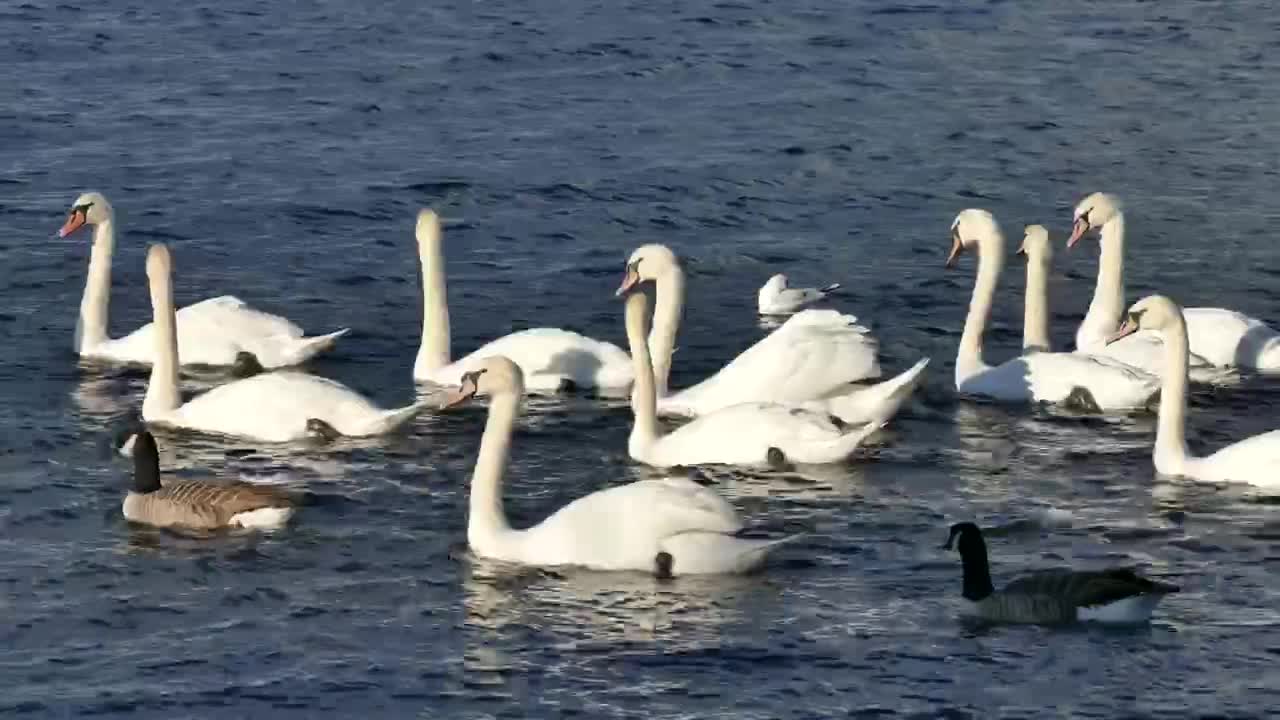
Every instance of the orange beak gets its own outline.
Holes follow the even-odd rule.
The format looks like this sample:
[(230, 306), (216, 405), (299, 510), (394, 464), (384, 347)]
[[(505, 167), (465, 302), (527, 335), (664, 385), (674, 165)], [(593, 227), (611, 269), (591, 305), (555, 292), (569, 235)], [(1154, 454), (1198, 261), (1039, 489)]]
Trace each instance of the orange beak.
[(473, 379), (469, 376), (463, 378), (463, 382), (459, 388), (448, 393), (440, 407), (443, 409), (450, 409), (464, 404), (471, 400), (476, 394), (478, 389)]
[(1127, 317), (1125, 321), (1117, 331), (1106, 338), (1105, 344), (1109, 345), (1123, 338), (1136, 333), (1139, 329), (1137, 324)]
[(85, 225), (87, 217), (87, 212), (77, 209), (72, 211), (63, 225), (58, 232), (59, 238), (64, 238), (70, 235)]
[(953, 234), (953, 244), (945, 264), (945, 268), (953, 268), (958, 258), (964, 251), (964, 246), (958, 233)]
[(615, 293), (615, 297), (621, 297), (627, 293), (642, 281), (636, 269), (628, 267), (624, 279)]
[(1074, 222), (1072, 231), (1067, 241), (1067, 248), (1071, 248), (1082, 238), (1084, 234), (1089, 228), (1088, 223), (1082, 219), (1078, 219)]

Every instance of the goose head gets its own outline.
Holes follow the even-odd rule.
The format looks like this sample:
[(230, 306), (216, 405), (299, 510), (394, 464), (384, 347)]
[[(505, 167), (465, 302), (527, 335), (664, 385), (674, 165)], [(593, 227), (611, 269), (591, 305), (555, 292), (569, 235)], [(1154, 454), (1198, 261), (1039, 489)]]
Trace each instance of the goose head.
[(1038, 224), (1026, 225), (1024, 232), (1024, 238), (1017, 254), (1025, 257), (1030, 262), (1040, 261), (1047, 262), (1052, 259), (1052, 250), (1047, 229), (1043, 226)]
[(623, 280), (615, 294), (620, 297), (639, 284), (648, 281), (655, 281), (674, 270), (679, 270), (679, 262), (674, 252), (664, 245), (658, 244), (648, 244), (636, 249), (628, 259)]
[(506, 393), (523, 394), (524, 390), (523, 374), (519, 366), (505, 356), (492, 356), (483, 359), (475, 370), (464, 373), (459, 381), (459, 387), (447, 396), (442, 407), (451, 408), (464, 404), (476, 396), (492, 396)]
[(441, 239), (441, 225), (438, 215), (432, 210), (428, 208), (423, 208), (418, 213), (415, 230), (415, 237), (418, 243), (420, 252), (430, 247), (439, 246)]
[(956, 261), (963, 252), (973, 247), (1002, 242), (998, 225), (991, 213), (985, 210), (969, 208), (960, 212), (951, 225), (952, 248), (945, 264), (947, 268), (955, 267)]
[(1072, 231), (1067, 241), (1067, 247), (1071, 248), (1090, 230), (1099, 229), (1120, 213), (1120, 203), (1114, 196), (1100, 192), (1095, 192), (1086, 197), (1078, 203), (1073, 212), (1073, 224)]
[(1106, 344), (1110, 344), (1142, 330), (1161, 331), (1171, 329), (1184, 323), (1180, 307), (1170, 298), (1160, 295), (1150, 295), (1134, 303), (1126, 313), (1121, 327), (1113, 334), (1106, 339)]
[(69, 236), (85, 225), (96, 225), (110, 221), (113, 217), (113, 210), (110, 204), (103, 195), (97, 192), (86, 192), (77, 197), (70, 209), (66, 220), (58, 232), (58, 236), (64, 238)]

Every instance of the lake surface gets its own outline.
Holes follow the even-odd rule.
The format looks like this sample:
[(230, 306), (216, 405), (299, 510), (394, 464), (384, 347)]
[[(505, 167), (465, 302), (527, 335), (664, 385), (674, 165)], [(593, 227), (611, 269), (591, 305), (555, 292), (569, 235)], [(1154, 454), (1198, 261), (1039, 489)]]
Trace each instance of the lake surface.
[[(965, 206), (991, 209), (1013, 243), (1028, 222), (1054, 231), (1053, 340), (1068, 348), (1093, 288), (1097, 243), (1062, 251), (1074, 203), (1093, 190), (1116, 192), (1128, 206), (1130, 301), (1157, 288), (1186, 305), (1219, 305), (1280, 322), (1276, 256), (1280, 24), (1270, 2), (664, 2), (625, 3), (248, 1), (166, 3), (12, 1), (0, 9), (0, 331), (0, 713), (9, 716), (253, 717), (1078, 718), (1260, 717), (1280, 704), (1280, 508), (1254, 491), (1156, 479), (1150, 461), (1154, 416), (1082, 418), (956, 401), (951, 366), (973, 279), (973, 260), (944, 272), (951, 220)], [(279, 448), (162, 433), (162, 461), (173, 473), (286, 482), (310, 499), (286, 532), (196, 539), (127, 526), (119, 511), (131, 464), (111, 451), (111, 437), (141, 405), (145, 372), (79, 366), (71, 347), (90, 239), (53, 237), (75, 195), (92, 188), (107, 194), (120, 217), (110, 324), (117, 336), (150, 319), (142, 259), (151, 241), (173, 249), (179, 304), (230, 292), (319, 332), (350, 325), (355, 331), (311, 368), (393, 405), (410, 398), (421, 311), (413, 214), (430, 205), (445, 218), (455, 353), (513, 329), (550, 324), (624, 343), (616, 286), (627, 254), (640, 243), (667, 242), (685, 258), (690, 289), (673, 384), (682, 387), (713, 371), (765, 333), (754, 313), (756, 288), (778, 270), (802, 284), (844, 283), (832, 306), (856, 314), (881, 337), (887, 372), (932, 356), (927, 385), (876, 448), (851, 465), (801, 473), (707, 472), (753, 524), (767, 531), (808, 530), (759, 576), (659, 582), (641, 575), (510, 570), (473, 559), (464, 549), (467, 484), (484, 418), (482, 406), (420, 421), (386, 440)], [(971, 627), (958, 621), (959, 557), (939, 549), (949, 523), (973, 518), (987, 527), (997, 585), (1027, 568), (1127, 564), (1182, 585), (1146, 627), (1128, 630)], [(573, 397), (530, 404), (515, 441), (507, 504), (516, 523), (533, 523), (574, 496), (651, 474), (626, 459), (627, 408)], [(1191, 447), (1202, 451), (1276, 426), (1280, 382), (1249, 379), (1192, 398)], [(1010, 357), (1020, 344), (1021, 268), (1010, 263), (987, 342), (988, 358)]]

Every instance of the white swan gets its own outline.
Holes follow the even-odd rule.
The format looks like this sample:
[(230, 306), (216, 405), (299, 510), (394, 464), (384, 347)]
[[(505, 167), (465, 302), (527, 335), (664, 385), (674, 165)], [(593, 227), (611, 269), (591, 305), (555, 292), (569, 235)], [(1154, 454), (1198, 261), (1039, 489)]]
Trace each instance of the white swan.
[(771, 402), (787, 404), (824, 398), (832, 394), (848, 392), (848, 382), (880, 376), (878, 344), (867, 329), (856, 324), (856, 318), (833, 310), (804, 310), (789, 318), (785, 323), (732, 360), (714, 375), (691, 387), (670, 394), (668, 388), (671, 364), (684, 301), (684, 273), (674, 253), (664, 245), (652, 244), (635, 249), (628, 261), (625, 276), (617, 294), (622, 295), (640, 282), (655, 282), (655, 321), (648, 345), (655, 370), (659, 414), (692, 417), (744, 402)]
[(838, 282), (821, 288), (789, 288), (786, 274), (774, 274), (758, 291), (758, 312), (762, 315), (784, 315), (796, 312), (807, 306), (823, 299), (841, 286)]
[(149, 248), (146, 266), (153, 306), (154, 360), (141, 414), (145, 422), (270, 442), (285, 442), (312, 436), (365, 436), (385, 433), (409, 421), (423, 408), (422, 403), (385, 411), (338, 382), (295, 371), (270, 372), (220, 385), (182, 405), (178, 385), (179, 350), (175, 328), (171, 256), (167, 247), (156, 243)]
[(982, 340), (1004, 259), (1004, 238), (993, 216), (985, 210), (968, 209), (959, 213), (952, 225), (953, 244), (946, 265), (951, 268), (965, 249), (976, 245), (978, 254), (977, 278), (956, 359), (955, 382), (958, 393), (1005, 402), (1037, 401), (1055, 403), (1076, 400), (1101, 410), (1141, 408), (1159, 388), (1159, 378), (1109, 359), (1073, 353), (1036, 352), (1013, 359), (996, 366), (988, 366), (982, 359)]
[(465, 357), (456, 361), (451, 360), (451, 341), (440, 221), (433, 211), (425, 208), (419, 212), (415, 231), (423, 276), (423, 323), (421, 343), (415, 362), (413, 374), (415, 380), (451, 386), (465, 373), (479, 368), (484, 358), (496, 355), (506, 356), (518, 364), (527, 378), (529, 392), (553, 393), (568, 387), (625, 389), (633, 382), (629, 355), (616, 345), (557, 328), (536, 328), (515, 332), (489, 342)]
[(774, 540), (747, 539), (735, 536), (744, 526), (734, 509), (715, 492), (685, 477), (645, 480), (597, 491), (568, 504), (537, 525), (523, 530), (512, 529), (503, 510), (502, 489), (512, 433), (524, 390), (523, 374), (517, 364), (499, 355), (481, 359), (476, 369), (464, 374), (445, 406), (456, 406), (479, 394), (492, 396), (471, 484), (467, 536), (470, 547), (477, 555), (498, 560), (537, 566), (574, 565), (601, 570), (639, 570), (665, 576), (690, 574), (747, 572), (761, 565), (770, 550), (796, 536)]
[(1154, 465), (1158, 473), (1212, 482), (1242, 482), (1269, 488), (1280, 488), (1280, 429), (1260, 434), (1228, 446), (1206, 457), (1195, 457), (1190, 454), (1185, 440), (1188, 376), (1188, 339), (1185, 315), (1173, 301), (1164, 296), (1152, 295), (1137, 302), (1128, 311), (1123, 326), (1108, 340), (1115, 342), (1141, 331), (1151, 330), (1157, 333), (1164, 345), (1164, 375), (1159, 408), (1158, 427), (1153, 455)]
[[(1123, 274), (1124, 269), (1125, 218), (1117, 198), (1104, 193), (1093, 193), (1082, 200), (1073, 211), (1073, 230), (1066, 244), (1071, 248), (1090, 230), (1099, 229), (1100, 251), (1098, 275), (1093, 298), (1076, 336), (1077, 348), (1107, 355), (1160, 374), (1163, 353), (1152, 333), (1139, 333), (1109, 346), (1105, 341), (1118, 327), (1125, 307)], [(1212, 381), (1216, 378), (1210, 366), (1247, 368), (1265, 371), (1280, 371), (1280, 334), (1260, 320), (1232, 310), (1209, 307), (1183, 308), (1188, 332), (1192, 380)]]
[(727, 464), (749, 466), (779, 465), (786, 462), (813, 463), (839, 462), (849, 457), (880, 424), (871, 424), (846, 431), (843, 424), (827, 414), (771, 403), (750, 402), (737, 404), (702, 415), (666, 434), (660, 434), (656, 410), (656, 388), (646, 340), (648, 333), (648, 298), (642, 289), (636, 288), (629, 293), (625, 302), (626, 329), (634, 365), (635, 381), (632, 392), (634, 421), (628, 444), (631, 458), (649, 465), (664, 467), (704, 464)]
[[(190, 305), (177, 312), (177, 330), (182, 360), (189, 365), (228, 366), (234, 364), (238, 353), (250, 352), (264, 368), (272, 368), (296, 365), (333, 346), (336, 340), (349, 332), (346, 328), (323, 336), (305, 337), (301, 328), (284, 318), (257, 310), (232, 296), (219, 296)], [(86, 225), (93, 226), (93, 247), (76, 331), (75, 350), (81, 357), (123, 363), (149, 365), (153, 362), (154, 326), (149, 323), (123, 338), (110, 339), (107, 335), (115, 220), (112, 206), (99, 192), (81, 194), (74, 202), (67, 220), (58, 233), (60, 237), (67, 237)]]

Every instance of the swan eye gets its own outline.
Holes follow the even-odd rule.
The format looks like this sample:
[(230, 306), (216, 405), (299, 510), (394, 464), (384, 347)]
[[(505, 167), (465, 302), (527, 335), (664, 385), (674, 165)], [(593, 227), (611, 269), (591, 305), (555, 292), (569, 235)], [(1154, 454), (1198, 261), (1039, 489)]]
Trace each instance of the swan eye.
[(953, 241), (961, 244), (961, 236), (958, 227), (958, 223), (952, 227), (952, 233), (951, 233)]
[(1078, 222), (1083, 222), (1085, 229), (1091, 227), (1091, 223), (1089, 218), (1092, 208), (1087, 208), (1089, 209), (1084, 210), (1077, 219)]

